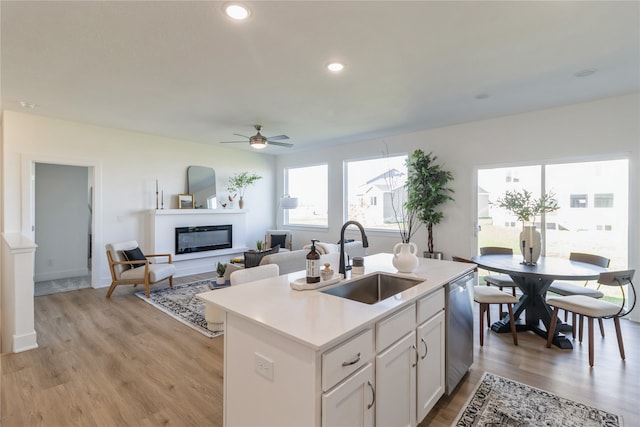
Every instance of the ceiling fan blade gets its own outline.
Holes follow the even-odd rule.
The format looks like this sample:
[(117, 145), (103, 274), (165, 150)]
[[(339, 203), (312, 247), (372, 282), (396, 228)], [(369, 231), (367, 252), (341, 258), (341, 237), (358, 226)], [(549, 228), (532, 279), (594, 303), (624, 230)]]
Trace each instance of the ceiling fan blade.
[(286, 135), (278, 135), (276, 136), (269, 137), (267, 138), (270, 142), (272, 140), (286, 140), (290, 138)]
[(251, 139), (249, 138), (251, 137), (243, 135), (235, 133), (233, 135), (242, 137), (247, 139)]
[(249, 141), (220, 141), (220, 143), (246, 143)]
[(289, 143), (277, 142), (268, 140), (268, 145), (280, 146), (285, 147), (293, 147), (293, 144)]

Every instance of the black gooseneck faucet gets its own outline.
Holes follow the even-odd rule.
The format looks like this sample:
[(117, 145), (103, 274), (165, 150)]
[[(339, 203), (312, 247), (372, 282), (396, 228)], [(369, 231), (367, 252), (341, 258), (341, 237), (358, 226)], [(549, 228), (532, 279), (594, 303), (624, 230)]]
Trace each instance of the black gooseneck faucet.
[[(354, 225), (358, 227), (361, 233), (362, 243), (364, 248), (368, 248), (368, 240), (363, 227), (359, 222), (355, 221), (348, 221), (341, 227), (340, 240), (340, 254), (339, 269), (339, 273), (343, 274), (343, 277), (346, 278), (345, 254), (344, 249), (344, 235), (346, 228), (350, 225)], [(349, 265), (349, 269), (351, 268)]]

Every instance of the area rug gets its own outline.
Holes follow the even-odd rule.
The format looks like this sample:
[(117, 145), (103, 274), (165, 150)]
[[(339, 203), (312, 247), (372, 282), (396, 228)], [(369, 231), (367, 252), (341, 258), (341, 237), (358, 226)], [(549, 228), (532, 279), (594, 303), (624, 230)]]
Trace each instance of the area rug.
[(194, 296), (197, 294), (213, 290), (213, 282), (206, 280), (200, 281), (154, 290), (150, 291), (150, 298), (146, 298), (144, 290), (134, 294), (151, 305), (190, 327), (207, 336), (212, 338), (222, 334), (224, 331), (210, 331), (207, 327), (207, 323), (204, 315), (205, 311), (205, 303)]
[(489, 373), (485, 373), (473, 394), (467, 401), (466, 407), (462, 409), (453, 425), (461, 427), (482, 426), (486, 427), (509, 426), (546, 426), (579, 427), (605, 426), (618, 427), (622, 426), (622, 419), (617, 415), (570, 400), (558, 396), (549, 392)]

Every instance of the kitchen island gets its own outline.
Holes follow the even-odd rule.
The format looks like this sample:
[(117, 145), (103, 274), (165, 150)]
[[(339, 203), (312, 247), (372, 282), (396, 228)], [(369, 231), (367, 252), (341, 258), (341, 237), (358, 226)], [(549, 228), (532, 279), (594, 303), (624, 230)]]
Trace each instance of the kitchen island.
[[(304, 276), (304, 271), (199, 294), (199, 298), (226, 311), (224, 354), (224, 426), (268, 425), (279, 426), (363, 425), (384, 424), (385, 417), (397, 415), (397, 408), (390, 414), (385, 409), (407, 404), (408, 425), (416, 425), (444, 392), (444, 287), (450, 282), (472, 271), (473, 265), (421, 258), (419, 266), (415, 273), (401, 275), (423, 279), (421, 283), (387, 299), (370, 305), (323, 293), (322, 289), (299, 292), (290, 288), (290, 282)], [(390, 254), (378, 254), (365, 257), (365, 275), (375, 272), (396, 273)], [(419, 359), (430, 363), (422, 373), (435, 377), (425, 381), (416, 380)], [(428, 403), (414, 405), (422, 383), (427, 383)], [(394, 361), (399, 361), (407, 376), (394, 371)]]

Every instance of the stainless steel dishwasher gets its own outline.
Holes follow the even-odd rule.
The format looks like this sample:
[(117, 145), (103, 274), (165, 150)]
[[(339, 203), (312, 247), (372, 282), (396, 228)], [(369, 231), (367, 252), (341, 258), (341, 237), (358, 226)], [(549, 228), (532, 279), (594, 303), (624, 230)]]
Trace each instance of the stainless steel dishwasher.
[(446, 348), (446, 395), (450, 394), (470, 368), (473, 362), (473, 299), (474, 273), (470, 273), (449, 283), (446, 289), (446, 320), (445, 324)]

